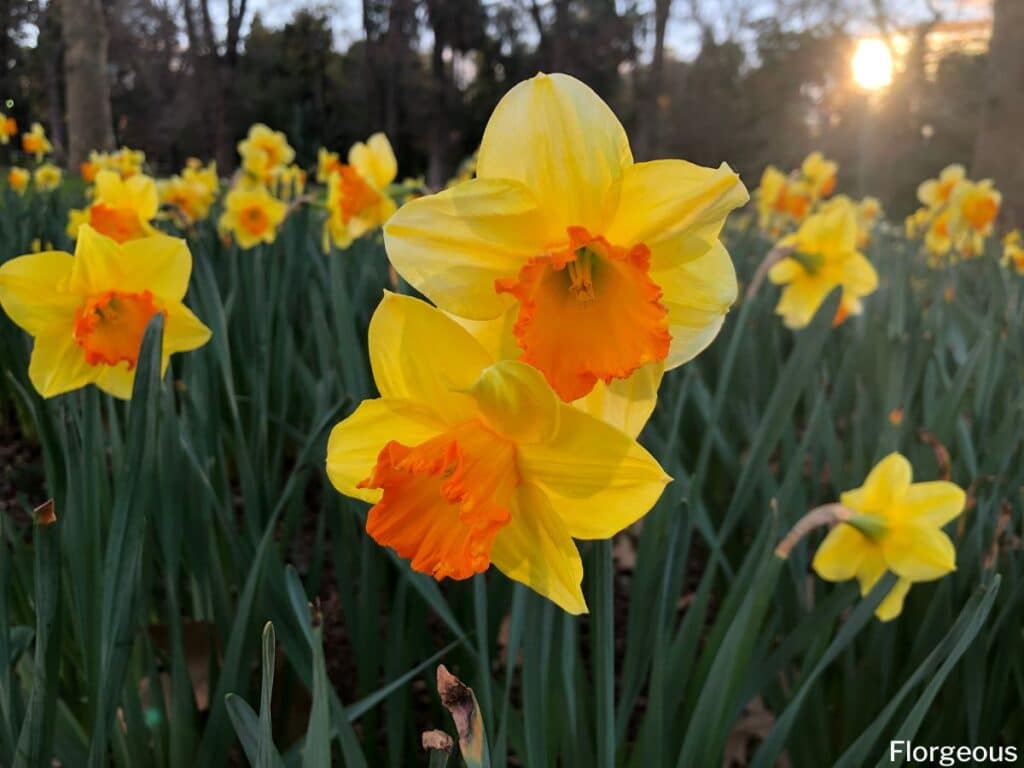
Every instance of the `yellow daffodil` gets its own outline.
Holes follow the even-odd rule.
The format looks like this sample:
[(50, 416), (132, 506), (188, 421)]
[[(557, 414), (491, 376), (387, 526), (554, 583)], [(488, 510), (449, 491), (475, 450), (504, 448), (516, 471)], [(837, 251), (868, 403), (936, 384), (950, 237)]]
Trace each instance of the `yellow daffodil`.
[(166, 369), (171, 354), (203, 346), (211, 333), (183, 303), (191, 270), (191, 255), (185, 241), (161, 235), (118, 243), (86, 225), (81, 228), (74, 255), (53, 250), (19, 257), (0, 265), (0, 305), (12, 320), (35, 338), (28, 374), (35, 388), (47, 398), (91, 384), (119, 398), (130, 397), (143, 334), (150, 319), (157, 313), (164, 313), (165, 323), (162, 352), (162, 371)]
[(96, 175), (101, 169), (100, 164), (93, 159), (82, 162), (79, 167), (80, 177), (88, 184), (92, 184), (95, 180)]
[(45, 163), (36, 168), (33, 175), (36, 188), (43, 191), (51, 191), (57, 189), (62, 181), (63, 173), (60, 168), (50, 163)]
[(919, 185), (917, 195), (920, 202), (927, 207), (933, 210), (940, 208), (948, 203), (955, 187), (965, 178), (965, 170), (963, 166), (958, 164), (952, 164), (943, 169), (938, 178), (926, 180)]
[(30, 171), (24, 168), (17, 167), (13, 167), (8, 171), (7, 178), (8, 186), (13, 190), (20, 195), (26, 191), (32, 175)]
[(207, 191), (211, 198), (215, 198), (220, 189), (220, 181), (217, 171), (215, 162), (211, 161), (205, 165), (196, 158), (190, 158), (180, 176), (188, 182), (202, 185)]
[(305, 170), (294, 164), (282, 168), (273, 181), (275, 195), (281, 200), (290, 201), (303, 195), (305, 188), (307, 175)]
[(326, 184), (333, 173), (339, 172), (344, 165), (340, 159), (338, 153), (329, 151), (322, 146), (318, 151), (317, 174), (316, 178), (319, 183)]
[(242, 166), (246, 172), (262, 183), (269, 183), (279, 170), (293, 161), (294, 151), (288, 142), (284, 133), (273, 130), (260, 122), (251, 126), (246, 139), (238, 143), (238, 151), (243, 161)]
[(123, 147), (112, 156), (112, 164), (114, 169), (117, 170), (122, 179), (128, 179), (133, 177), (142, 173), (145, 161), (145, 153), (140, 150), (134, 150), (127, 147)]
[(953, 241), (951, 229), (951, 211), (947, 208), (938, 212), (929, 222), (924, 241), (926, 250), (932, 257), (942, 257), (951, 249)]
[(587, 611), (580, 584), (584, 570), (573, 539), (605, 539), (626, 527), (648, 512), (669, 479), (655, 460), (628, 435), (559, 401), (537, 370), (519, 361), (497, 361), (457, 323), (421, 300), (388, 293), (374, 314), (369, 331), (370, 360), (380, 398), (363, 402), (354, 413), (334, 428), (328, 444), (327, 473), (340, 492), (374, 504), (367, 519), (367, 532), (381, 545), (391, 547), (416, 570), (438, 578), (464, 579), (492, 565), (574, 614)]
[(920, 238), (927, 230), (930, 224), (932, 216), (932, 211), (926, 207), (922, 207), (906, 217), (905, 222), (905, 236), (912, 240)]
[(383, 133), (376, 133), (365, 142), (358, 142), (351, 147), (348, 156), (348, 163), (337, 168), (328, 178), (327, 217), (324, 232), (325, 250), (329, 241), (339, 248), (347, 248), (352, 241), (383, 225), (395, 212), (396, 204), (387, 191), (397, 174), (397, 162), (389, 141)]
[(540, 370), (562, 400), (572, 401), (592, 395), (599, 401), (580, 404), (604, 413), (605, 387), (613, 388), (614, 399), (632, 403), (642, 389), (649, 408), (662, 369), (678, 366), (694, 357), (714, 339), (737, 292), (736, 279), (731, 259), (718, 238), (727, 213), (749, 199), (744, 186), (728, 166), (707, 169), (678, 159), (634, 163), (625, 131), (609, 107), (587, 86), (566, 74), (540, 75), (516, 85), (498, 104), (485, 129), (474, 179), (408, 203), (385, 225), (385, 242), (391, 262), (404, 278), (443, 309), (469, 321), (489, 321), (501, 328), (502, 347)]
[(210, 190), (209, 186), (194, 175), (185, 175), (187, 168), (185, 173), (158, 182), (157, 186), (161, 204), (172, 206), (186, 220), (185, 224), (204, 220), (209, 214), (210, 208), (215, 198), (215, 193)]
[(774, 219), (777, 215), (786, 213), (786, 194), (787, 180), (785, 174), (773, 165), (768, 165), (763, 172), (759, 186), (755, 192), (760, 228), (766, 232), (772, 232), (775, 226)]
[(16, 120), (1, 113), (0, 114), (0, 144), (7, 145), (11, 137), (17, 134), (18, 128)]
[(124, 180), (116, 171), (102, 170), (97, 173), (95, 181), (94, 199), (79, 218), (73, 211), (69, 221), (69, 233), (73, 238), (72, 230), (75, 220), (89, 224), (94, 230), (120, 243), (153, 235), (156, 231), (150, 223), (157, 213), (159, 206), (159, 196), (154, 179), (144, 175), (136, 175)]
[(827, 211), (813, 215), (806, 220), (797, 232), (781, 241), (780, 245), (788, 254), (769, 269), (769, 278), (774, 284), (786, 285), (775, 312), (782, 316), (787, 327), (798, 329), (808, 325), (830, 292), (837, 287), (842, 287), (842, 298), (833, 323), (839, 325), (849, 315), (859, 314), (862, 310), (861, 298), (873, 292), (877, 286), (878, 278), (874, 267), (857, 249), (857, 221), (852, 203), (842, 206), (833, 206)]
[(807, 182), (814, 197), (821, 198), (830, 196), (834, 191), (837, 181), (837, 173), (838, 167), (836, 163), (826, 159), (821, 152), (816, 151), (811, 153), (806, 157), (801, 166), (802, 175)]
[(992, 232), (1000, 209), (1002, 196), (994, 187), (991, 180), (976, 182), (965, 180), (956, 186), (950, 201), (951, 225), (962, 234), (957, 246), (965, 257), (977, 256), (983, 253), (985, 240)]
[(883, 459), (869, 474), (862, 487), (842, 494), (840, 504), (855, 514), (833, 528), (818, 548), (812, 566), (821, 578), (831, 581), (843, 581), (857, 577), (862, 595), (870, 591), (887, 570), (897, 574), (898, 580), (875, 613), (883, 622), (898, 616), (902, 610), (904, 599), (912, 583), (935, 580), (955, 570), (955, 548), (941, 527), (962, 514), (965, 504), (965, 492), (954, 484), (944, 481), (912, 483), (912, 467), (899, 453), (892, 453)]
[(33, 155), (38, 162), (46, 155), (52, 152), (52, 146), (46, 135), (45, 130), (39, 122), (33, 123), (29, 132), (22, 134), (22, 148), (25, 153)]
[(1012, 230), (1005, 235), (1002, 241), (1003, 249), (1002, 263), (1006, 266), (1014, 268), (1018, 275), (1024, 276), (1024, 241), (1022, 241), (1022, 236), (1020, 230)]
[(231, 234), (240, 248), (249, 249), (261, 243), (271, 243), (275, 240), (278, 228), (284, 219), (287, 212), (287, 205), (274, 197), (262, 186), (249, 187), (237, 186), (227, 193), (224, 203), (225, 207), (218, 224), (220, 231)]

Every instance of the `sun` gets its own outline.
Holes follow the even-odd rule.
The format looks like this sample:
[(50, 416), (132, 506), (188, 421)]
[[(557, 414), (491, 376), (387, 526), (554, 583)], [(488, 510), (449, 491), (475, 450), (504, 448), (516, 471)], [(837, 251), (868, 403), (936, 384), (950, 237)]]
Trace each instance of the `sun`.
[(890, 49), (881, 39), (862, 39), (858, 43), (851, 61), (853, 79), (858, 85), (866, 90), (872, 91), (884, 88), (891, 84), (893, 76), (893, 61)]

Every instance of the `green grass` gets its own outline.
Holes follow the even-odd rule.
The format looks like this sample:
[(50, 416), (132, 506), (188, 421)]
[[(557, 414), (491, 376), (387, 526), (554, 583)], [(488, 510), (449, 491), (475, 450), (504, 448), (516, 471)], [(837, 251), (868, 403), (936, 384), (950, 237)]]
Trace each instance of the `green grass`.
[[(766, 284), (754, 300), (734, 307), (719, 338), (696, 361), (667, 375), (643, 440), (675, 479), (643, 523), (625, 535), (636, 562), (625, 568), (608, 542), (581, 543), (590, 616), (576, 619), (493, 570), (468, 582), (436, 584), (364, 536), (366, 505), (338, 496), (323, 474), (328, 429), (374, 392), (364, 343), (370, 314), (385, 288), (394, 289), (379, 240), (362, 240), (347, 252), (322, 253), (316, 214), (304, 209), (288, 220), (276, 244), (244, 253), (222, 244), (208, 223), (190, 239), (195, 263), (187, 302), (215, 333), (207, 347), (176, 358), (162, 383), (155, 370), (159, 322), (148, 331), (132, 403), (115, 402), (92, 388), (43, 402), (26, 381), (30, 340), (5, 317), (0, 318), (0, 412), (40, 445), (45, 488), (28, 483), (0, 522), (0, 765), (133, 766), (224, 766), (231, 755), (259, 766), (432, 765), (418, 744), (422, 729), (454, 730), (433, 686), (440, 661), (473, 688), (482, 710), (490, 766), (711, 766), (736, 749), (735, 727), (756, 699), (773, 715), (773, 725), (746, 746), (753, 766), (770, 766), (785, 752), (795, 767), (882, 765), (893, 737), (925, 744), (1020, 744), (1024, 728), (1024, 556), (1021, 551), (1024, 424), (1024, 316), (1021, 279), (1001, 269), (993, 255), (941, 272), (927, 269), (910, 243), (893, 233), (877, 235), (869, 253), (882, 278), (863, 315), (832, 330), (830, 304), (807, 330), (792, 334), (772, 313), (778, 290)], [(860, 484), (872, 464), (893, 449), (908, 455), (919, 479), (935, 479), (940, 465), (922, 430), (949, 450), (953, 480), (970, 491), (970, 509), (948, 529), (957, 544), (958, 571), (938, 582), (913, 586), (901, 618), (885, 625), (871, 617), (882, 591), (861, 599), (853, 585), (824, 583), (809, 574), (815, 534), (782, 562), (771, 553), (780, 536), (808, 509)], [(74, 190), (0, 201), (0, 261), (28, 251), (34, 237), (70, 250), (63, 231)], [(725, 235), (741, 278), (749, 277), (771, 245), (752, 232), (734, 229)], [(32, 526), (30, 510), (54, 498), (57, 523)]]

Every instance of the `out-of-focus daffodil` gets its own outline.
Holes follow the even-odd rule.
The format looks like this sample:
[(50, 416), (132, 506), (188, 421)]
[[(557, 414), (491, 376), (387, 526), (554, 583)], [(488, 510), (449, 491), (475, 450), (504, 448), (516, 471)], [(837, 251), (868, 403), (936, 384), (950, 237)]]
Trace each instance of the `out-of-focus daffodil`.
[(228, 193), (224, 202), (225, 207), (218, 224), (221, 231), (232, 235), (236, 243), (243, 249), (249, 249), (261, 243), (271, 243), (275, 240), (278, 228), (286, 216), (287, 205), (274, 197), (262, 186), (247, 187), (237, 186)]
[(27, 154), (33, 155), (38, 162), (46, 155), (52, 152), (52, 146), (46, 135), (45, 130), (40, 123), (36, 122), (31, 125), (30, 131), (22, 134), (22, 150)]
[(159, 206), (159, 196), (154, 179), (144, 175), (136, 175), (124, 180), (116, 171), (102, 170), (96, 174), (94, 200), (79, 216), (77, 211), (72, 211), (69, 220), (69, 235), (75, 238), (75, 222), (88, 224), (96, 231), (120, 243), (153, 235), (156, 231), (150, 223), (157, 213)]
[(837, 287), (842, 287), (841, 302), (834, 320), (836, 326), (850, 315), (860, 314), (862, 310), (861, 298), (873, 292), (877, 286), (878, 278), (874, 267), (857, 249), (857, 222), (853, 204), (833, 206), (827, 211), (813, 215), (806, 220), (796, 233), (783, 239), (778, 246), (786, 250), (787, 255), (771, 267), (768, 276), (773, 283), (785, 286), (776, 310), (788, 327), (797, 329), (807, 326), (830, 292)]
[(1009, 266), (1013, 267), (1018, 274), (1024, 276), (1024, 245), (1020, 230), (1012, 230), (1005, 235), (1002, 242), (1003, 248), (1003, 264)]
[(958, 164), (952, 164), (943, 169), (938, 178), (926, 180), (919, 185), (917, 192), (918, 199), (924, 205), (933, 210), (940, 208), (948, 203), (955, 187), (965, 178), (965, 170), (963, 166)]
[(965, 504), (965, 492), (953, 483), (943, 481), (912, 483), (912, 467), (899, 453), (892, 453), (883, 459), (869, 474), (862, 487), (842, 494), (840, 504), (855, 514), (832, 529), (817, 550), (812, 565), (820, 577), (830, 581), (858, 580), (862, 594), (866, 596), (887, 570), (896, 573), (898, 581), (876, 610), (876, 615), (885, 622), (899, 615), (911, 583), (935, 580), (955, 570), (955, 548), (941, 527), (962, 514)]
[[(477, 324), (474, 331), (505, 341), (499, 346), (539, 369), (563, 401), (572, 401), (592, 395), (602, 404), (616, 398), (629, 403), (642, 388), (648, 409), (663, 368), (673, 368), (691, 359), (713, 341), (736, 294), (736, 276), (729, 256), (717, 237), (728, 213), (748, 200), (746, 189), (728, 166), (707, 169), (678, 159), (634, 163), (625, 131), (608, 106), (587, 86), (568, 75), (540, 75), (516, 85), (499, 103), (485, 128), (474, 179), (406, 204), (385, 226), (385, 243), (393, 265), (404, 278), (444, 310)], [(614, 388), (614, 397), (605, 397), (604, 387)], [(605, 406), (581, 403), (597, 412)]]
[(307, 175), (305, 170), (294, 164), (282, 168), (273, 181), (275, 196), (284, 201), (290, 201), (303, 195), (305, 188)]
[(984, 250), (985, 240), (992, 232), (1001, 204), (1001, 194), (994, 188), (991, 180), (983, 180), (979, 182), (965, 180), (956, 186), (950, 200), (951, 220), (953, 227), (962, 234), (957, 246), (963, 256), (970, 257), (979, 256)]
[(44, 163), (35, 169), (33, 176), (36, 188), (42, 191), (52, 191), (59, 187), (63, 177), (63, 173), (60, 168), (50, 163)]
[(583, 567), (573, 539), (605, 539), (626, 527), (648, 511), (669, 479), (655, 460), (632, 437), (559, 401), (536, 368), (514, 360), (497, 361), (458, 324), (430, 305), (409, 297), (386, 294), (369, 327), (370, 360), (380, 399), (367, 400), (333, 430), (328, 444), (327, 473), (340, 492), (375, 504), (367, 517), (368, 535), (410, 561), (413, 569), (436, 577), (463, 579), (487, 569), (490, 564), (575, 614), (587, 611), (581, 588)]
[(0, 112), (0, 144), (7, 145), (12, 137), (17, 134), (18, 128), (16, 120)]
[(160, 235), (119, 243), (85, 225), (80, 231), (74, 255), (53, 250), (19, 257), (0, 265), (0, 305), (12, 320), (35, 338), (28, 374), (35, 388), (46, 398), (93, 384), (118, 398), (130, 397), (143, 334), (150, 319), (158, 312), (165, 315), (161, 370), (165, 370), (171, 354), (203, 346), (211, 334), (183, 303), (191, 270), (191, 257), (186, 241)]
[(7, 183), (10, 188), (20, 195), (25, 193), (32, 176), (30, 171), (24, 168), (18, 167), (13, 167), (9, 169), (7, 176)]
[(272, 130), (266, 125), (258, 123), (251, 126), (246, 139), (238, 143), (238, 151), (243, 161), (242, 165), (244, 170), (260, 182), (266, 184), (285, 166), (291, 163), (294, 157), (294, 151), (289, 144), (284, 133)]
[(325, 147), (320, 147), (318, 151), (317, 166), (317, 173), (316, 178), (319, 183), (326, 184), (333, 173), (339, 172), (344, 165), (340, 159), (338, 153), (329, 151)]
[(830, 196), (836, 188), (838, 167), (836, 163), (826, 159), (821, 152), (816, 151), (811, 153), (806, 157), (801, 166), (801, 171), (813, 195), (817, 198), (824, 198)]
[(383, 225), (395, 211), (397, 205), (387, 191), (397, 174), (397, 162), (389, 141), (383, 133), (376, 133), (366, 141), (353, 144), (348, 155), (348, 164), (340, 166), (328, 177), (327, 218), (325, 225), (324, 242), (326, 248), (329, 240), (340, 248), (347, 248), (352, 241)]
[(201, 179), (196, 172), (186, 168), (182, 174), (158, 182), (158, 190), (161, 204), (173, 206), (179, 214), (185, 217), (187, 223), (195, 222), (203, 220), (208, 217), (211, 206), (214, 201), (216, 189), (211, 190), (210, 186)]

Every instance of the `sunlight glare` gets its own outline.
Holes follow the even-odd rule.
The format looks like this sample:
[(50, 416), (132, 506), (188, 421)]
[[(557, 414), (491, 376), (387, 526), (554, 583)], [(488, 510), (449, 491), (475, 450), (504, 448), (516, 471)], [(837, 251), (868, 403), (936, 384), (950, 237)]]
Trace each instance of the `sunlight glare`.
[(881, 89), (891, 84), (893, 75), (893, 62), (892, 55), (888, 47), (881, 39), (862, 39), (858, 43), (851, 61), (853, 79), (858, 85), (866, 90), (872, 91)]

